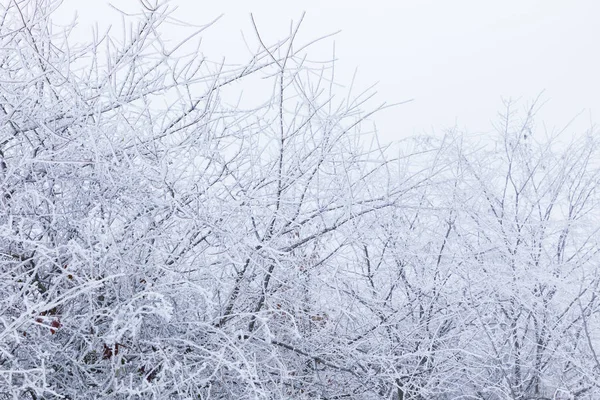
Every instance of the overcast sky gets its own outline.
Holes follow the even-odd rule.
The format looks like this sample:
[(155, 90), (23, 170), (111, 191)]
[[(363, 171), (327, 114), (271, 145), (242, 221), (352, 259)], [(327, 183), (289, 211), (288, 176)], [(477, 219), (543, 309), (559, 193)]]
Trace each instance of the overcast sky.
[[(176, 17), (198, 24), (206, 23), (220, 15), (225, 14), (204, 36), (204, 51), (215, 58), (226, 57), (228, 61), (237, 62), (248, 58), (241, 32), (251, 36), (253, 32), (249, 14), (253, 13), (263, 36), (269, 43), (286, 36), (291, 20), (297, 20), (306, 11), (303, 29), (304, 38), (311, 38), (341, 30), (338, 34), (315, 50), (317, 58), (330, 54), (335, 40), (337, 81), (348, 84), (358, 67), (358, 85), (364, 88), (377, 81), (378, 100), (393, 103), (411, 99), (415, 101), (380, 113), (375, 119), (382, 139), (386, 141), (403, 138), (413, 134), (432, 133), (454, 126), (476, 132), (489, 131), (504, 98), (522, 99), (523, 106), (542, 92), (547, 102), (538, 118), (539, 129), (561, 127), (580, 114), (572, 129), (582, 131), (598, 120), (600, 115), (600, 0), (514, 0), (492, 1), (471, 0), (357, 1), (341, 0), (301, 1), (222, 1), (172, 0), (171, 5), (178, 7)], [(61, 18), (78, 13), (82, 32), (89, 32), (89, 25), (98, 20), (101, 27), (120, 22), (105, 0), (65, 0), (60, 14)], [(135, 10), (136, 0), (121, 0), (112, 3), (128, 10)]]

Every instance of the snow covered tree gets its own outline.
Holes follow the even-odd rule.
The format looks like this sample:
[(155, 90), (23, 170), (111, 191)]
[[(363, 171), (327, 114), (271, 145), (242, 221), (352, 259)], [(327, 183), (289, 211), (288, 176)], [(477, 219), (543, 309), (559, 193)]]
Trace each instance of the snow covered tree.
[[(385, 173), (386, 161), (374, 161), (359, 145), (361, 122), (371, 114), (359, 110), (369, 94), (337, 101), (331, 94), (331, 68), (307, 61), (304, 46), (294, 43), (298, 24), (287, 39), (268, 47), (257, 33), (257, 51), (245, 66), (212, 65), (199, 54), (179, 54), (180, 45), (161, 42), (160, 30), (168, 14), (167, 8), (144, 9), (140, 21), (120, 40), (107, 36), (85, 45), (75, 45), (51, 23), (52, 12), (60, 3), (51, 1), (14, 1), (2, 9), (0, 80), (2, 202), (0, 247), (2, 256), (0, 356), (0, 393), (13, 398), (234, 398), (311, 397), (324, 393), (358, 395), (371, 389), (363, 387), (354, 363), (345, 352), (346, 342), (335, 341), (339, 320), (344, 318), (342, 304), (333, 305), (324, 281), (332, 279), (362, 218), (391, 206), (402, 193), (401, 189), (376, 190), (369, 182)], [(246, 109), (230, 105), (221, 96), (223, 89), (256, 74), (274, 89), (256, 108)]]
[[(332, 64), (311, 62), (297, 36), (301, 23), (292, 26), (288, 37), (270, 46), (255, 28), (254, 53), (243, 66), (210, 62), (190, 43), (211, 27), (204, 27), (182, 43), (168, 43), (160, 33), (168, 25), (169, 7), (145, 5), (121, 38), (101, 34), (89, 43), (77, 44), (50, 19), (61, 2), (49, 0), (19, 0), (0, 7), (0, 399), (101, 399), (311, 399), (594, 399), (600, 395), (598, 268), (598, 140), (594, 131), (561, 148), (559, 138), (538, 136), (529, 111), (521, 122), (509, 106), (497, 134), (481, 139), (452, 132), (442, 139), (416, 138), (401, 144), (397, 157), (388, 149), (364, 146), (365, 122), (378, 108), (364, 112), (370, 93), (341, 99), (334, 96)], [(249, 80), (255, 89), (250, 106), (229, 101)]]

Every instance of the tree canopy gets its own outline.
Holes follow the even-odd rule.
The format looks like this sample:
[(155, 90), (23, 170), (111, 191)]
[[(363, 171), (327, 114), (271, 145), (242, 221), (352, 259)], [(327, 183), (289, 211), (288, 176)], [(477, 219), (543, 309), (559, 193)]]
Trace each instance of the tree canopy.
[[(600, 397), (600, 315), (598, 253), (598, 132), (576, 134), (542, 131), (535, 123), (536, 102), (525, 108), (507, 101), (493, 133), (481, 136), (449, 130), (443, 137), (414, 137), (391, 148), (365, 145), (366, 121), (381, 108), (365, 109), (370, 91), (341, 99), (332, 93), (333, 68), (307, 58), (310, 43), (297, 43), (298, 23), (287, 37), (274, 44), (265, 43), (256, 30), (253, 55), (245, 65), (230, 66), (205, 59), (200, 52), (185, 53), (183, 43), (169, 44), (162, 36), (169, 12), (167, 6), (145, 7), (122, 39), (105, 35), (80, 45), (51, 23), (58, 1), (20, 0), (0, 7), (0, 399), (361, 399), (430, 400), (470, 399), (493, 400), (592, 399)], [(257, 92), (256, 107), (248, 108), (229, 102), (224, 90), (235, 92), (256, 76), (267, 90)]]

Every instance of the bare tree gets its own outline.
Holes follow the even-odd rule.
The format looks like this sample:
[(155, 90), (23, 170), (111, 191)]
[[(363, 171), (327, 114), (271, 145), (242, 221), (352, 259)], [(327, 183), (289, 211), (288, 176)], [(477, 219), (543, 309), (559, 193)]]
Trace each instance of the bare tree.
[[(0, 8), (0, 398), (47, 399), (62, 398), (335, 399), (592, 399), (598, 397), (598, 254), (597, 210), (598, 143), (594, 131), (560, 147), (561, 136), (541, 137), (533, 122), (536, 106), (519, 115), (509, 102), (494, 136), (480, 137), (451, 131), (443, 139), (415, 138), (400, 144), (400, 152), (364, 145), (365, 121), (384, 106), (364, 112), (372, 92), (336, 99), (332, 63), (313, 63), (296, 37), (302, 21), (291, 25), (289, 36), (274, 44), (266, 43), (252, 17), (254, 55), (241, 67), (211, 62), (198, 50), (186, 53), (211, 24), (196, 30), (184, 42), (169, 44), (160, 34), (168, 22), (169, 8), (144, 4), (123, 38), (100, 35), (88, 44), (75, 45), (64, 30), (57, 32), (50, 18), (60, 2), (48, 0), (11, 1)], [(250, 79), (260, 86), (248, 107), (230, 99)]]
[[(348, 241), (348, 230), (366, 216), (388, 208), (402, 192), (391, 189), (377, 194), (367, 182), (385, 168), (386, 161), (371, 161), (358, 142), (361, 121), (370, 115), (359, 110), (370, 94), (337, 102), (332, 96), (332, 69), (311, 63), (294, 37), (301, 24), (293, 25), (290, 36), (274, 45), (265, 44), (256, 28), (257, 53), (242, 67), (211, 64), (199, 55), (178, 55), (179, 44), (169, 47), (161, 41), (160, 29), (169, 11), (164, 7), (144, 8), (139, 24), (120, 42), (108, 36), (76, 48), (53, 27), (50, 16), (59, 3), (50, 1), (11, 2), (3, 11), (2, 38), (2, 238), (2, 276), (1, 385), (4, 395), (23, 398), (136, 397), (261, 398), (363, 393), (356, 366), (334, 341), (337, 315), (327, 308), (328, 292), (318, 292), (319, 281), (331, 277)], [(229, 105), (219, 96), (224, 87), (259, 73), (274, 88), (271, 95), (250, 111)], [(162, 99), (173, 101), (165, 106), (156, 105)]]

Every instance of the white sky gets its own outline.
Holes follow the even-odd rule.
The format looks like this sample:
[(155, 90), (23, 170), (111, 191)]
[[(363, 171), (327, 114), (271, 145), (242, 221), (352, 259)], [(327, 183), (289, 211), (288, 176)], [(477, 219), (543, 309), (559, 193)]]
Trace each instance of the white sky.
[[(600, 0), (505, 0), (501, 1), (459, 0), (448, 1), (436, 0), (377, 0), (227, 1), (172, 0), (171, 5), (179, 7), (175, 17), (201, 25), (224, 13), (223, 18), (204, 35), (203, 50), (211, 57), (237, 63), (248, 58), (241, 32), (250, 38), (253, 34), (249, 13), (253, 13), (261, 33), (269, 43), (286, 36), (292, 19), (297, 21), (306, 10), (302, 32), (305, 40), (341, 30), (339, 34), (314, 50), (316, 58), (327, 59), (335, 41), (337, 82), (349, 84), (358, 66), (358, 86), (364, 88), (377, 81), (378, 100), (391, 103), (414, 99), (411, 103), (381, 112), (375, 119), (382, 140), (388, 141), (416, 134), (438, 132), (453, 126), (478, 132), (491, 130), (491, 122), (502, 108), (502, 98), (521, 98), (523, 106), (543, 91), (547, 103), (538, 118), (538, 127), (543, 130), (542, 122), (550, 129), (561, 127), (581, 113), (571, 129), (579, 132), (588, 128), (600, 116)], [(104, 0), (64, 0), (60, 17), (72, 17), (77, 11), (82, 32), (90, 32), (89, 26), (96, 20), (101, 27), (121, 22), (118, 15)], [(135, 11), (136, 0), (114, 0), (113, 4), (127, 10)]]

